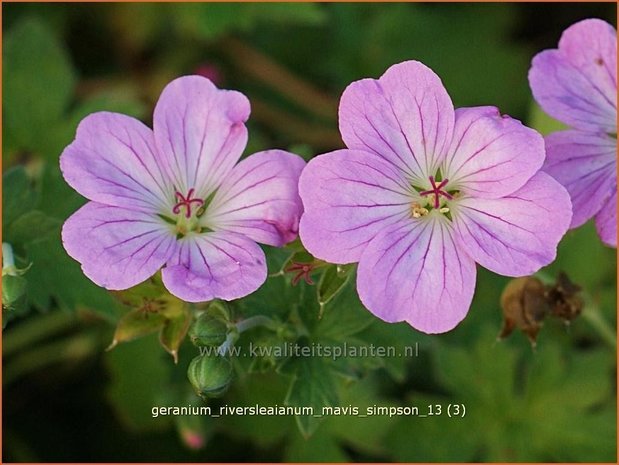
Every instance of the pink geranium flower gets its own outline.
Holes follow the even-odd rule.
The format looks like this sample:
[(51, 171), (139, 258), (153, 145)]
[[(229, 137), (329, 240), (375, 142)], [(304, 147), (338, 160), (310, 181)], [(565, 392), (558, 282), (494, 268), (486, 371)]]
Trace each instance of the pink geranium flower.
[(610, 24), (598, 19), (589, 19), (578, 22), (564, 31), (557, 49), (543, 51), (534, 57), (529, 75), (529, 81), (535, 99), (548, 114), (574, 128), (553, 133), (546, 137), (547, 159), (543, 169), (561, 183), (570, 194), (573, 205), (572, 229), (579, 226), (594, 217), (599, 236), (607, 245), (617, 247), (617, 178), (616, 173), (617, 151), (617, 32)]
[(340, 131), (348, 148), (319, 156), (309, 162), (300, 179), (300, 193), (305, 209), (300, 226), (300, 236), (307, 249), (318, 258), (338, 264), (358, 262), (357, 289), (364, 306), (387, 322), (405, 321), (426, 333), (440, 333), (454, 328), (468, 312), (474, 291), (476, 276), (476, 262), (497, 273), (509, 276), (529, 275), (555, 259), (557, 244), (568, 228), (571, 218), (571, 205), (566, 190), (547, 174), (539, 172), (545, 157), (543, 139), (537, 132), (489, 107), (455, 109), (439, 78), (420, 62), (410, 61), (391, 66), (379, 80), (365, 79), (352, 83), (342, 94), (339, 112)]
[(75, 140), (64, 150), (60, 160), (61, 168), (66, 181), (90, 201), (67, 220), (62, 231), (64, 247), (71, 256), (81, 263), (84, 273), (99, 286), (117, 290), (129, 288), (147, 279), (163, 266), (162, 280), (171, 293), (186, 301), (206, 301), (216, 298), (228, 300), (244, 296), (254, 291), (265, 281), (267, 272), (264, 253), (256, 242), (280, 246), (296, 238), (302, 207), (297, 190), (298, 177), (305, 164), (301, 157), (279, 150), (271, 150), (254, 154), (237, 164), (247, 141), (246, 121), (251, 110), (247, 98), (239, 92), (219, 90), (207, 78), (188, 76), (174, 80), (163, 90), (154, 112), (154, 130), (150, 129), (137, 120), (124, 115), (105, 112), (91, 114), (80, 123)]

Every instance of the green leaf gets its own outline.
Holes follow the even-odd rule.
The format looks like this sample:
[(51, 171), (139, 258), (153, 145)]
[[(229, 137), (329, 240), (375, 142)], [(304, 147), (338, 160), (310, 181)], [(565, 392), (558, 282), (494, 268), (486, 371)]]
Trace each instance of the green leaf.
[(56, 230), (60, 223), (56, 218), (53, 218), (38, 210), (31, 210), (18, 218), (10, 227), (7, 235), (9, 240), (13, 243), (25, 243), (40, 240), (45, 240)]
[(291, 463), (300, 462), (310, 463), (325, 462), (335, 463), (342, 462), (350, 462), (350, 458), (346, 454), (341, 446), (329, 431), (320, 428), (315, 434), (308, 438), (300, 434), (295, 435), (286, 450), (286, 461)]
[(295, 369), (295, 375), (292, 381), (285, 403), (292, 406), (303, 407), (309, 407), (313, 409), (314, 415), (298, 415), (296, 418), (299, 429), (303, 436), (308, 437), (312, 435), (320, 423), (321, 418), (317, 418), (315, 415), (322, 415), (322, 408), (328, 406), (335, 406), (338, 402), (338, 396), (335, 384), (332, 377), (331, 371), (326, 361), (318, 357), (295, 358), (291, 363)]
[[(401, 61), (413, 59), (423, 62), (440, 76), (456, 107), (493, 104), (498, 106), (502, 111), (516, 116), (526, 114), (530, 97), (526, 74), (533, 53), (511, 37), (518, 16), (515, 5), (483, 4), (452, 5), (442, 8), (422, 3), (383, 4), (333, 4), (332, 24), (338, 25), (326, 39), (321, 31), (317, 32), (313, 47), (324, 66), (324, 73), (343, 87), (353, 80), (363, 77), (378, 77), (390, 66)], [(306, 62), (309, 57), (305, 53), (301, 58)]]
[(138, 98), (137, 91), (128, 85), (120, 85), (97, 93), (82, 101), (63, 118), (50, 125), (45, 147), (41, 149), (41, 153), (53, 163), (58, 163), (58, 159), (64, 148), (74, 140), (77, 128), (82, 119), (91, 114), (100, 111), (116, 112), (139, 118), (145, 115), (145, 106)]
[[(251, 441), (264, 448), (276, 446), (287, 435), (292, 431), (297, 431), (292, 417), (245, 415), (233, 415), (223, 417), (219, 419), (227, 433), (235, 437)], [(271, 373), (255, 374), (251, 376), (239, 379), (232, 385), (226, 400), (229, 405), (240, 406), (253, 406), (257, 405), (268, 406), (281, 405), (289, 387), (288, 378)]]
[(185, 306), (181, 313), (171, 318), (167, 318), (160, 334), (160, 342), (166, 351), (172, 355), (175, 363), (178, 363), (178, 351), (187, 333), (191, 319), (191, 315)]
[(263, 22), (269, 24), (318, 24), (326, 19), (321, 5), (310, 3), (289, 4), (283, 3), (244, 4), (240, 3), (201, 3), (199, 4), (185, 4), (180, 8), (176, 8), (174, 12), (177, 16), (179, 26), (183, 32), (205, 39), (211, 40), (230, 32), (249, 31), (259, 23)]
[[(359, 416), (345, 414), (326, 418), (324, 429), (331, 432), (332, 436), (338, 439), (340, 445), (352, 446), (355, 450), (376, 456), (387, 453), (386, 439), (391, 432), (393, 419), (387, 416)], [(376, 405), (387, 407), (398, 405), (392, 400), (381, 396), (378, 381), (381, 375), (368, 377), (341, 390), (342, 394), (340, 407), (353, 406), (358, 407), (360, 415), (365, 415), (368, 407)]]
[(49, 136), (49, 128), (61, 117), (69, 102), (74, 89), (75, 77), (68, 55), (51, 31), (40, 20), (28, 18), (18, 23), (7, 34), (3, 50), (3, 110), (5, 129), (22, 149), (38, 151), (45, 148), (46, 141)]
[[(131, 308), (142, 308), (156, 302), (153, 301), (162, 299), (164, 296), (169, 297), (169, 294), (163, 285), (160, 273), (157, 273), (145, 281), (125, 290), (119, 291), (114, 291), (114, 296), (125, 305)], [(157, 308), (160, 308), (164, 302), (157, 302)]]
[(105, 318), (116, 320), (119, 306), (108, 291), (96, 285), (84, 275), (78, 263), (68, 256), (61, 243), (60, 232), (58, 227), (48, 239), (29, 243), (25, 245), (28, 258), (32, 261), (32, 266), (28, 273), (29, 286), (28, 295), (30, 301), (41, 310), (49, 310), (53, 298), (63, 308), (73, 311), (80, 307), (90, 309), (95, 311)]
[[(372, 457), (385, 457), (388, 453), (386, 441), (388, 435), (392, 434), (390, 430), (394, 420), (387, 416), (372, 415), (366, 416), (368, 407), (376, 405), (388, 407), (397, 405), (391, 400), (381, 397), (378, 391), (377, 377), (369, 377), (360, 382), (349, 385), (341, 389), (342, 399), (325, 419), (323, 425), (308, 439), (297, 433), (292, 433), (286, 452), (285, 462), (351, 462), (352, 458), (347, 451), (353, 450), (358, 454), (367, 454)], [(409, 436), (405, 444), (411, 444)], [(354, 413), (353, 408), (358, 410)]]
[(46, 228), (51, 227), (54, 218), (58, 220), (45, 236), (24, 244), (28, 261), (33, 263), (29, 278), (29, 300), (38, 308), (45, 311), (49, 309), (53, 298), (61, 306), (72, 311), (81, 306), (89, 308), (110, 319), (116, 319), (119, 305), (106, 290), (96, 285), (84, 275), (78, 262), (69, 257), (62, 245), (60, 227), (60, 221), (73, 213), (84, 203), (84, 199), (69, 187), (62, 177), (58, 165), (46, 164), (41, 181), (40, 192), (40, 200), (35, 207), (51, 219), (45, 221)]
[[(606, 351), (568, 352), (563, 348), (548, 341), (539, 344), (536, 353), (524, 345), (525, 351), (521, 351), (507, 341), (499, 344), (495, 342), (496, 334), (486, 326), (476, 343), (471, 347), (454, 347), (443, 345), (437, 348), (435, 362), (440, 387), (446, 394), (442, 396), (411, 392), (409, 402), (420, 407), (429, 403), (441, 404), (444, 412), (449, 404), (460, 404), (465, 406), (467, 414), (464, 418), (450, 418), (445, 414), (432, 418), (401, 418), (395, 424), (389, 441), (397, 461), (450, 462), (454, 461), (509, 462), (572, 462), (586, 458), (597, 461), (614, 461), (616, 453), (614, 403), (610, 376), (614, 366), (612, 358)], [(405, 437), (424, 439), (404, 445)]]
[(126, 427), (132, 430), (148, 430), (165, 428), (166, 424), (159, 418), (153, 419), (151, 414), (152, 408), (161, 405), (159, 401), (164, 382), (168, 377), (168, 370), (169, 362), (165, 359), (165, 355), (158, 346), (158, 342), (154, 337), (139, 339), (129, 344), (124, 344), (112, 351), (105, 354), (105, 360), (111, 380), (106, 390), (108, 400), (114, 408), (120, 419)]
[(411, 357), (402, 356), (407, 354), (414, 357), (418, 352), (418, 347), (422, 347), (430, 344), (433, 340), (432, 336), (421, 333), (415, 330), (406, 323), (398, 323), (392, 324), (384, 322), (374, 318), (375, 321), (356, 336), (367, 343), (388, 348), (392, 348), (396, 351), (396, 356), (383, 358), (384, 367), (390, 376), (397, 381), (403, 381), (406, 374), (407, 365)]
[[(62, 176), (58, 163), (47, 163), (43, 171), (40, 189), (41, 193), (39, 202), (36, 207), (50, 216), (64, 220), (74, 213), (82, 206), (86, 203), (86, 199), (81, 196), (68, 185)], [(57, 200), (62, 198), (62, 202)]]
[(3, 203), (2, 207), (3, 217), (3, 236), (8, 235), (6, 228), (11, 225), (17, 219), (32, 208), (36, 201), (36, 195), (24, 168), (20, 166), (11, 169), (4, 173), (2, 177)]
[(141, 118), (146, 116), (147, 106), (140, 100), (139, 93), (139, 89), (129, 83), (122, 83), (113, 87), (97, 92), (81, 102), (69, 116), (69, 119), (74, 133), (77, 127), (77, 123), (90, 114), (100, 111), (105, 111), (121, 113), (136, 118)]
[(258, 315), (262, 315), (277, 316), (285, 319), (302, 298), (303, 287), (303, 283), (295, 287), (291, 286), (282, 276), (268, 278), (266, 283), (255, 292), (244, 298), (231, 302), (231, 306), (242, 316), (247, 317)]
[[(392, 430), (386, 436), (386, 447), (392, 452), (394, 460), (398, 462), (441, 462), (441, 463), (478, 461), (478, 454), (482, 447), (476, 434), (470, 433), (479, 429), (495, 427), (490, 418), (488, 424), (484, 425), (483, 420), (479, 413), (469, 411), (470, 416), (463, 418), (449, 418), (447, 414), (439, 416), (423, 417), (404, 417), (396, 418), (392, 424)], [(434, 395), (416, 393), (410, 396), (406, 405), (418, 407), (420, 412), (426, 412), (429, 405), (438, 405), (447, 406), (451, 399)]]
[(317, 295), (318, 301), (322, 308), (332, 300), (344, 287), (348, 282), (354, 273), (354, 265), (331, 265), (333, 266), (328, 266), (321, 276), (317, 289)]
[(325, 312), (315, 328), (314, 333), (315, 338), (331, 341), (344, 341), (362, 331), (378, 320), (361, 304), (354, 283), (350, 278), (350, 274), (348, 274), (347, 281), (337, 290), (337, 294), (331, 304), (329, 309)]
[(595, 462), (613, 461), (616, 454), (616, 426), (613, 388), (609, 374), (615, 370), (614, 357), (606, 351), (597, 350), (576, 354), (570, 358), (553, 347), (546, 347), (536, 360), (531, 368), (526, 394), (529, 407), (528, 414), (540, 418), (547, 418), (553, 421), (534, 423), (535, 437), (530, 446), (548, 454), (549, 460), (561, 462), (572, 462), (583, 456)]
[(108, 350), (114, 347), (119, 343), (131, 341), (162, 329), (166, 323), (166, 318), (159, 313), (154, 313), (146, 312), (140, 309), (130, 311), (126, 314), (118, 321), (111, 345)]
[(283, 3), (267, 3), (262, 5), (254, 4), (247, 4), (248, 10), (252, 12), (255, 18), (259, 21), (268, 24), (309, 24), (311, 25), (323, 23), (327, 18), (322, 5), (315, 3), (301, 3), (297, 4)]

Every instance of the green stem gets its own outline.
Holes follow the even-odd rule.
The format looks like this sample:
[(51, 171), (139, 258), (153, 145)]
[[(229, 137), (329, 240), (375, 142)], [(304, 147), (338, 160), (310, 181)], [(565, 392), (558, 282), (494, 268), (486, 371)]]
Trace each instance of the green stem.
[(220, 356), (225, 355), (235, 343), (241, 333), (257, 326), (264, 326), (269, 327), (273, 325), (273, 320), (263, 315), (257, 315), (238, 322), (235, 325), (233, 330), (229, 332), (224, 342), (218, 347), (217, 351)]
[(239, 322), (235, 325), (239, 334), (249, 329), (253, 328), (257, 326), (264, 326), (268, 327), (272, 325), (273, 321), (269, 318), (262, 315), (258, 315), (253, 317), (248, 318)]
[(229, 333), (228, 334), (225, 341), (219, 346), (217, 350), (217, 354), (220, 356), (225, 356), (232, 347), (238, 338), (238, 333), (233, 331)]
[(76, 321), (75, 315), (63, 311), (57, 310), (25, 321), (19, 325), (4, 332), (2, 348), (3, 357), (5, 358), (11, 354), (34, 344), (38, 341), (67, 329), (75, 325)]
[(582, 318), (588, 322), (598, 333), (602, 339), (610, 345), (612, 349), (617, 349), (617, 340), (615, 331), (604, 318), (599, 308), (595, 305), (591, 303), (590, 299), (585, 297), (585, 305), (582, 314)]

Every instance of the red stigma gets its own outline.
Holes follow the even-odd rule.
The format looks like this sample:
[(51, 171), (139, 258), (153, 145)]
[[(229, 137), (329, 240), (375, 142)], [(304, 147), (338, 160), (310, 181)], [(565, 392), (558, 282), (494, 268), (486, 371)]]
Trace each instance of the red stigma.
[(453, 199), (452, 195), (441, 189), (448, 183), (448, 179), (443, 180), (437, 185), (433, 176), (430, 176), (429, 179), (432, 186), (432, 190), (429, 190), (420, 192), (420, 196), (434, 195), (434, 208), (438, 208), (440, 204), (439, 198), (441, 195), (448, 199)]
[(194, 188), (191, 188), (188, 192), (186, 197), (179, 192), (175, 190), (175, 195), (178, 202), (174, 206), (172, 210), (174, 214), (179, 214), (182, 206), (186, 207), (185, 217), (190, 219), (191, 215), (191, 204), (194, 202), (201, 206), (204, 204), (204, 200), (197, 198), (192, 198), (194, 192)]
[(311, 278), (310, 273), (315, 269), (315, 265), (311, 263), (299, 263), (295, 262), (284, 270), (286, 272), (298, 272), (292, 279), (292, 284), (293, 286), (297, 284), (303, 278), (307, 284), (313, 285), (315, 283)]

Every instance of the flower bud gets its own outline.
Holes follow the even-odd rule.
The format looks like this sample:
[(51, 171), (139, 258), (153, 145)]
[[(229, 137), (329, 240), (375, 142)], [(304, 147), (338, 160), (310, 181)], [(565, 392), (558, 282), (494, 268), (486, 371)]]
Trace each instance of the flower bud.
[(2, 278), (2, 301), (3, 307), (9, 307), (19, 299), (26, 293), (27, 281), (22, 276), (4, 275)]
[(544, 285), (538, 278), (530, 276), (517, 278), (509, 282), (501, 296), (501, 304), (504, 320), (502, 329), (498, 339), (502, 339), (510, 335), (514, 329), (519, 329), (526, 334), (533, 346), (535, 346), (538, 333), (543, 326), (543, 322), (549, 312), (549, 307), (545, 293), (546, 289)]
[(198, 395), (205, 397), (219, 397), (227, 390), (232, 378), (232, 366), (227, 358), (219, 356), (212, 357), (206, 356), (198, 356), (191, 361), (187, 372), (188, 378)]
[(192, 343), (197, 346), (219, 346), (225, 341), (228, 333), (228, 326), (225, 320), (207, 313), (203, 313), (198, 318), (189, 330), (189, 336)]

